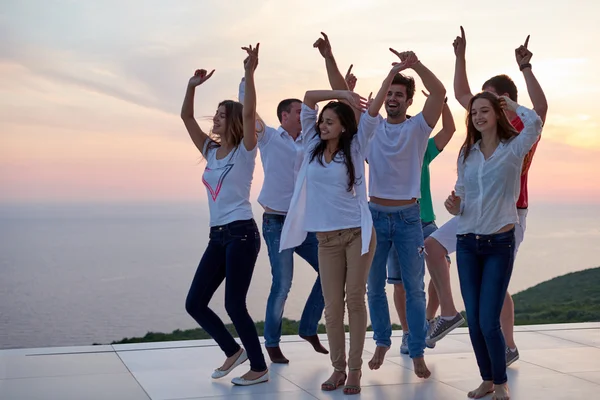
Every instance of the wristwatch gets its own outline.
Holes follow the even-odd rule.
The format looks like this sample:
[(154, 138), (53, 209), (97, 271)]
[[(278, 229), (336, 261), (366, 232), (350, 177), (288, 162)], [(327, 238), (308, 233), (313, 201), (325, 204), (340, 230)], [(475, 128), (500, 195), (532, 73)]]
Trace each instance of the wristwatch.
[(529, 68), (531, 69), (532, 67), (531, 63), (526, 63), (521, 65), (520, 64), (520, 69), (522, 72), (525, 68)]

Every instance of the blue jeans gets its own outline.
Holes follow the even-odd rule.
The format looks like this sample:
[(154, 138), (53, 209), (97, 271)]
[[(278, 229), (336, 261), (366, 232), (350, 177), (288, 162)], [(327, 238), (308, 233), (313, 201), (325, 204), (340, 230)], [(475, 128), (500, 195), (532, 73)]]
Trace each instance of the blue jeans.
[[(399, 281), (402, 281), (399, 256), (392, 242), (387, 262), (388, 264), (388, 270), (396, 271), (400, 271)], [(436, 221), (426, 222), (421, 221), (423, 233), (424, 240), (428, 238), (431, 234), (437, 230), (438, 228), (435, 222)], [(448, 255), (446, 255), (446, 259), (450, 264), (450, 259)]]
[(208, 306), (213, 294), (225, 279), (225, 308), (232, 322), (247, 353), (252, 371), (264, 372), (267, 368), (255, 325), (247, 310), (246, 299), (260, 247), (260, 238), (257, 226), (254, 219), (246, 220), (235, 221), (226, 225), (211, 227), (208, 246), (200, 262), (192, 282), (185, 304), (186, 310), (207, 333), (216, 341), (227, 357), (231, 357), (241, 348), (226, 328), (221, 320)]
[[(408, 328), (411, 333), (408, 340), (409, 353), (411, 358), (422, 357), (424, 352), (426, 331), (426, 303), (424, 283), (425, 266), (424, 261), (424, 245), (423, 232), (420, 217), (420, 208), (418, 203), (403, 207), (387, 207), (369, 203), (372, 215), (377, 238), (377, 245), (368, 280), (367, 293), (371, 321), (377, 346), (391, 347), (391, 323), (388, 303), (385, 290), (386, 281), (391, 284), (404, 284), (406, 295), (406, 300)], [(397, 249), (399, 260), (397, 268), (386, 272), (387, 259), (392, 245)]]
[(322, 315), (324, 307), (324, 301), (319, 274), (318, 261), (318, 242), (315, 233), (308, 233), (307, 238), (299, 247), (284, 250), (279, 253), (281, 233), (285, 219), (283, 215), (264, 213), (263, 218), (263, 236), (267, 245), (269, 258), (271, 266), (272, 282), (270, 293), (267, 302), (264, 333), (265, 347), (278, 347), (280, 341), (284, 308), (287, 297), (292, 285), (294, 264), (293, 259), (294, 252), (304, 259), (318, 273), (311, 292), (306, 302), (300, 321), (299, 334), (303, 336), (309, 336), (316, 335), (319, 321)]
[(495, 385), (507, 382), (505, 352), (505, 343), (500, 324), (500, 315), (512, 272), (514, 259), (515, 242), (514, 230), (494, 235), (457, 234), (457, 265), (461, 291), (466, 310), (469, 332), (482, 379), (486, 381), (493, 381)]

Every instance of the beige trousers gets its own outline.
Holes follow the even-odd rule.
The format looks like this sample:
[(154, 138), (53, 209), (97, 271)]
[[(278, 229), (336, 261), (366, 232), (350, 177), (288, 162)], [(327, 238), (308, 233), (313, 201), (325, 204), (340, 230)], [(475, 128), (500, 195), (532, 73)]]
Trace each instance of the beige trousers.
[[(376, 234), (373, 228), (368, 253), (361, 256), (361, 228), (351, 228), (336, 231), (316, 233), (319, 244), (318, 254), (320, 275), (325, 305), (325, 315), (327, 335), (329, 342), (331, 362), (335, 370), (345, 371), (347, 365), (350, 370), (360, 370), (362, 365), (362, 356), (366, 334), (367, 320), (367, 313), (365, 301), (366, 285), (376, 245)], [(345, 306), (347, 303), (350, 332), (350, 345), (348, 361), (346, 363), (344, 320)]]

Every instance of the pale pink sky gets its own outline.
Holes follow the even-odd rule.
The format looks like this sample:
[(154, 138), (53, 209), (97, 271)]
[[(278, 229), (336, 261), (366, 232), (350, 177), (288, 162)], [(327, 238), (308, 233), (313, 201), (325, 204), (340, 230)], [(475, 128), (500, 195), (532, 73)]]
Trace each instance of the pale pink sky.
[[(275, 106), (284, 97), (301, 97), (306, 89), (328, 88), (323, 60), (312, 45), (322, 30), (328, 33), (341, 69), (353, 62), (360, 94), (376, 90), (394, 57), (387, 49), (414, 50), (423, 62), (442, 79), (448, 91), (457, 126), (456, 137), (432, 165), (432, 186), (437, 209), (454, 184), (456, 153), (464, 137), (464, 112), (453, 98), (452, 84), (454, 61), (452, 42), (462, 24), (467, 32), (467, 62), (471, 87), (475, 92), (488, 77), (502, 72), (511, 75), (518, 84), (521, 104), (531, 106), (524, 82), (514, 59), (514, 50), (531, 33), (532, 67), (547, 94), (549, 109), (546, 126), (530, 174), (530, 197), (532, 202), (600, 202), (600, 113), (597, 102), (600, 97), (599, 51), (593, 40), (600, 38), (600, 28), (596, 20), (600, 8), (594, 0), (551, 5), (541, 1), (504, 1), (502, 5), (473, 1), (454, 2), (440, 1), (401, 3), (394, 1), (306, 1), (295, 3), (275, 1), (126, 1), (79, 2), (63, 0), (51, 2), (7, 1), (0, 7), (0, 175), (0, 202), (41, 201), (169, 201), (190, 200), (207, 201), (201, 181), (202, 163), (178, 115), (187, 80), (196, 68), (217, 69), (212, 79), (197, 90), (196, 117), (212, 116), (219, 100), (236, 97), (244, 55), (239, 46), (261, 41), (261, 56), (257, 73), (258, 111), (270, 124), (276, 124)], [(409, 114), (419, 112), (424, 100), (421, 82), (417, 78), (417, 95)], [(253, 188), (254, 201), (263, 180), (262, 167), (258, 161)], [(202, 121), (207, 130), (211, 122)]]

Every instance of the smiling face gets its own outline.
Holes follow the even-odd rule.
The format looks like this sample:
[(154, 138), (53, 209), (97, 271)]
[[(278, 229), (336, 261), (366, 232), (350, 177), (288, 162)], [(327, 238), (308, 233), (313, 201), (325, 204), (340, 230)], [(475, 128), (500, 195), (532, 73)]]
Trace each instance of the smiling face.
[(405, 85), (396, 84), (392, 84), (387, 94), (385, 102), (385, 107), (388, 117), (394, 118), (402, 116), (406, 114), (407, 109), (412, 103), (412, 99), (408, 99), (407, 93), (407, 89)]
[(226, 130), (227, 125), (226, 118), (226, 109), (224, 105), (220, 105), (213, 118), (213, 124), (212, 133), (221, 137), (223, 136)]
[(497, 125), (498, 117), (490, 100), (483, 98), (478, 98), (473, 101), (470, 112), (470, 117), (472, 121), (474, 126), (477, 131), (481, 132), (485, 132), (494, 129)]
[(325, 141), (331, 140), (338, 139), (342, 133), (345, 129), (341, 123), (340, 119), (336, 112), (333, 109), (330, 108), (323, 110), (321, 119), (319, 122), (319, 127), (321, 139)]

